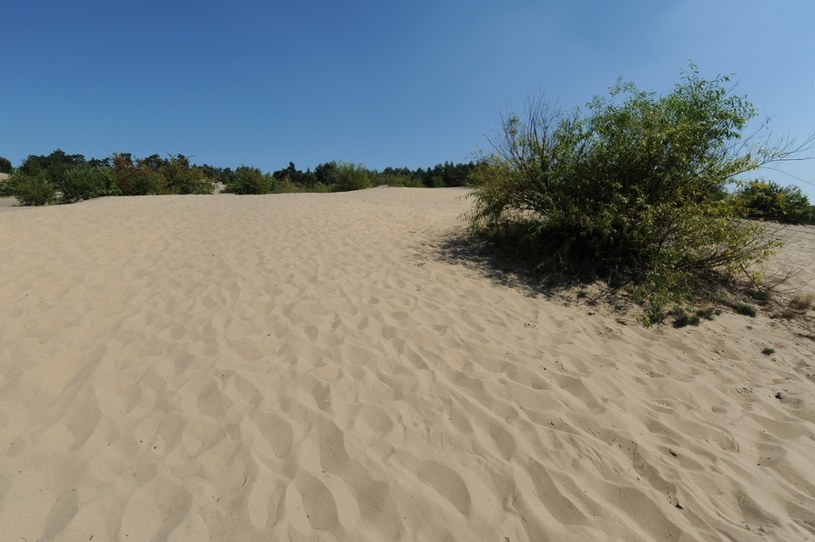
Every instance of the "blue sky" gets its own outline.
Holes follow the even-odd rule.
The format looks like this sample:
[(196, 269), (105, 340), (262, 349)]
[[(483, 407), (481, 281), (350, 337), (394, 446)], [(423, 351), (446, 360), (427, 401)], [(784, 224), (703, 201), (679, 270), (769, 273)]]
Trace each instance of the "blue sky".
[[(17, 165), (29, 154), (46, 154), (57, 148), (95, 158), (126, 151), (137, 155), (183, 153), (197, 162), (221, 166), (254, 165), (268, 172), (285, 167), (290, 160), (302, 169), (333, 160), (360, 162), (376, 170), (388, 166), (423, 167), (446, 161), (465, 161), (487, 145), (503, 112), (521, 110), (529, 97), (542, 94), (565, 108), (581, 104), (610, 87), (620, 75), (644, 88), (666, 93), (678, 80), (680, 71), (693, 59), (705, 77), (734, 73), (738, 94), (746, 94), (764, 116), (772, 116), (773, 133), (804, 139), (815, 131), (815, 2), (808, 0), (543, 1), (521, 0), (380, 1), (142, 0), (3, 0), (0, 12), (0, 153)], [(815, 200), (815, 161), (781, 165), (787, 174), (769, 171), (765, 175), (783, 184), (796, 183)]]

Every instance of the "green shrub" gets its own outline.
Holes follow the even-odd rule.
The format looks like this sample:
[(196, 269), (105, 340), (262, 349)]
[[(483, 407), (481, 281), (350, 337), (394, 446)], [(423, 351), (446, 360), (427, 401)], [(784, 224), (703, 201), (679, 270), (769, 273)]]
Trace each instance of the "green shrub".
[(705, 308), (701, 308), (696, 311), (696, 316), (703, 318), (706, 320), (712, 321), (715, 317), (721, 314), (721, 309), (715, 309), (711, 307), (707, 307)]
[(736, 313), (754, 318), (757, 314), (755, 307), (743, 303), (739, 303), (741, 304), (737, 304), (733, 307)]
[(230, 193), (246, 195), (251, 194), (266, 194), (272, 191), (274, 187), (273, 179), (270, 176), (262, 174), (260, 169), (242, 166), (237, 168), (232, 179), (231, 183), (227, 185), (225, 191)]
[(0, 197), (9, 197), (13, 196), (13, 187), (10, 176), (7, 178), (4, 176), (0, 175)]
[(284, 177), (283, 179), (278, 181), (274, 183), (274, 193), (298, 193), (310, 191), (305, 187), (295, 183), (288, 177)]
[(749, 182), (738, 190), (735, 197), (745, 208), (748, 218), (775, 221), (782, 223), (799, 224), (812, 222), (812, 207), (806, 195), (801, 192), (800, 188), (793, 186), (782, 187), (773, 182), (755, 180)]
[(133, 164), (130, 154), (113, 154), (113, 177), (119, 193), (126, 196), (139, 195), (150, 195), (163, 194), (167, 192), (166, 180), (158, 170), (143, 162)]
[(272, 191), (275, 193), (326, 193), (331, 191), (330, 187), (321, 183), (315, 183), (308, 185), (301, 184), (293, 182), (290, 177), (286, 177), (281, 180), (274, 182)]
[(0, 157), (0, 173), (3, 173), (10, 174), (13, 170), (11, 162), (7, 159), (3, 157)]
[(113, 174), (109, 168), (95, 168), (88, 165), (81, 165), (70, 169), (66, 172), (62, 190), (61, 199), (63, 203), (70, 203), (110, 195), (116, 192), (114, 189)]
[(126, 179), (126, 183), (127, 191), (123, 190), (120, 184), (120, 189), (123, 195), (157, 195), (166, 193), (166, 181), (160, 173), (143, 167), (136, 167), (131, 170)]
[(176, 155), (163, 162), (158, 170), (166, 180), (167, 188), (168, 192), (175, 194), (212, 194), (215, 189), (215, 182), (208, 178), (203, 168), (191, 166), (187, 157), (180, 155)]
[(678, 308), (673, 310), (671, 314), (674, 318), (673, 327), (677, 328), (681, 328), (689, 325), (694, 326), (698, 326), (701, 322), (699, 315), (691, 315), (687, 313), (684, 309)]
[(332, 172), (330, 179), (333, 191), (351, 191), (372, 187), (372, 175), (363, 165), (344, 162), (340, 162)]
[(18, 172), (14, 174), (10, 180), (12, 187), (12, 194), (22, 205), (29, 206), (37, 206), (46, 205), (54, 201), (56, 194), (56, 190), (49, 180), (43, 175), (30, 175)]
[(604, 276), (616, 284), (630, 284), (640, 300), (659, 313), (659, 307), (692, 296), (700, 277), (731, 275), (768, 256), (776, 245), (758, 225), (741, 220), (739, 205), (725, 194), (734, 177), (784, 153), (775, 149), (755, 149), (751, 155), (737, 153), (740, 132), (755, 114), (751, 104), (728, 89), (726, 76), (704, 81), (692, 66), (672, 92), (662, 97), (639, 90), (632, 84), (617, 83), (607, 98), (597, 97), (588, 104), (588, 113), (551, 111), (543, 103), (531, 107), (525, 121), (513, 114), (504, 121), (493, 155), (484, 159), (473, 174), (475, 206), (471, 219), (473, 229), (535, 264), (539, 270), (588, 278)]

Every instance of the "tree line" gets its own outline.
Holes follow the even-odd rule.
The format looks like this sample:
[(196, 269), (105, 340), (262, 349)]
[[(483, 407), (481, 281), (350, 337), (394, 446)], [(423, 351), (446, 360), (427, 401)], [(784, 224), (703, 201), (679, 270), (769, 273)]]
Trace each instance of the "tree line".
[(242, 166), (235, 168), (191, 164), (189, 157), (180, 154), (163, 157), (157, 154), (138, 158), (129, 153), (116, 153), (104, 159), (88, 158), (80, 154), (68, 154), (58, 149), (47, 155), (29, 155), (15, 170), (9, 160), (0, 157), (0, 173), (8, 173), (12, 176), (0, 184), (0, 195), (14, 196), (24, 205), (43, 205), (51, 203), (69, 203), (104, 196), (121, 195), (209, 194), (219, 191), (237, 194), (261, 194), (281, 192), (332, 192), (354, 190), (383, 185), (406, 187), (458, 187), (467, 185), (476, 164), (447, 162), (428, 168), (387, 167), (380, 171), (368, 169), (362, 164), (334, 161), (319, 164), (314, 170), (299, 170), (292, 161), (285, 168), (269, 173), (254, 167)]
[[(428, 168), (387, 167), (380, 171), (368, 169), (360, 164), (333, 161), (320, 164), (313, 169), (300, 170), (292, 161), (286, 167), (267, 174), (254, 167), (242, 166), (235, 168), (191, 164), (188, 157), (180, 154), (163, 157), (157, 154), (138, 159), (129, 153), (116, 153), (104, 159), (88, 158), (81, 154), (68, 154), (58, 149), (47, 155), (29, 155), (16, 170), (8, 159), (0, 157), (0, 172), (13, 175), (7, 181), (0, 181), (0, 196), (14, 196), (24, 205), (43, 205), (51, 203), (68, 203), (113, 195), (209, 194), (219, 191), (237, 194), (257, 194), (295, 192), (333, 192), (354, 190), (383, 185), (403, 187), (458, 187), (478, 184), (478, 169), (488, 168), (488, 161), (461, 163), (447, 162)], [(747, 218), (793, 224), (815, 224), (815, 207), (797, 186), (782, 186), (772, 181), (746, 180), (730, 197), (737, 199), (745, 210)]]

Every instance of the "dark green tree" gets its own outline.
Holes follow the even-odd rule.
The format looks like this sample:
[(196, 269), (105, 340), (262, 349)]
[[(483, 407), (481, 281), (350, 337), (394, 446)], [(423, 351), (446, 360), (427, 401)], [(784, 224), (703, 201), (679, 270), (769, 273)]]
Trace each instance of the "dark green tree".
[(84, 155), (78, 154), (69, 155), (60, 149), (57, 149), (47, 156), (43, 155), (30, 155), (24, 160), (19, 169), (21, 172), (31, 176), (41, 176), (51, 182), (57, 190), (62, 190), (65, 179), (66, 172), (73, 167), (81, 165), (85, 163)]
[(234, 173), (229, 167), (225, 168), (212, 166), (207, 164), (203, 164), (205, 165), (199, 166), (206, 177), (218, 183), (225, 185), (230, 184), (234, 178)]
[(167, 164), (167, 160), (163, 159), (159, 154), (153, 154), (146, 157), (137, 160), (137, 166), (148, 169), (152, 171), (160, 172)]
[(312, 189), (317, 182), (315, 174), (309, 170), (304, 172), (296, 168), (295, 164), (293, 162), (289, 162), (288, 167), (274, 172), (272, 175), (278, 183), (289, 183), (300, 189)]
[(334, 180), (334, 173), (337, 168), (337, 163), (334, 161), (331, 162), (319, 164), (314, 171), (316, 182), (327, 186), (332, 184)]
[(361, 164), (357, 164), (345, 162), (337, 163), (332, 172), (330, 185), (333, 191), (349, 191), (369, 188), (372, 184), (372, 177), (371, 172)]
[(465, 186), (469, 183), (470, 177), (475, 168), (474, 162), (455, 164), (446, 161), (444, 164), (438, 164), (431, 168), (425, 169), (420, 168), (416, 171), (416, 175), (422, 179), (424, 186), (429, 187), (456, 187)]

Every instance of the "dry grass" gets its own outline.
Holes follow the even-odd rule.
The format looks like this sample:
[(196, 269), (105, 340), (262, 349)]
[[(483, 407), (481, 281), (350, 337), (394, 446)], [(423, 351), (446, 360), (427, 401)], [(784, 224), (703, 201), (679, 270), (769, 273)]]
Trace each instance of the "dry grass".
[(809, 292), (799, 292), (792, 296), (786, 306), (777, 311), (777, 315), (782, 318), (787, 320), (791, 320), (797, 317), (802, 317), (806, 315), (809, 310), (815, 303), (815, 293)]
[(804, 293), (799, 293), (794, 295), (789, 302), (789, 308), (795, 311), (803, 313), (807, 312), (815, 302), (815, 293), (809, 292)]

